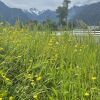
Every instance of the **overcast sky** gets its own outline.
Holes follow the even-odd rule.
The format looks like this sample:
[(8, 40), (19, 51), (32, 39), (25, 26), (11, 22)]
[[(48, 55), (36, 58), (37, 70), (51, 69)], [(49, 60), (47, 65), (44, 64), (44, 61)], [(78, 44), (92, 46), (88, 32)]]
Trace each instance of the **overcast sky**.
[[(1, 1), (2, 1), (8, 5), (8, 6), (18, 8), (27, 9), (32, 8), (36, 8), (40, 10), (49, 9), (53, 10), (57, 8), (57, 6), (62, 5), (60, 4), (64, 1), (62, 0), (0, 0)], [(99, 2), (100, 0), (71, 0), (71, 2), (70, 7), (74, 5), (81, 5), (93, 3), (95, 2)]]

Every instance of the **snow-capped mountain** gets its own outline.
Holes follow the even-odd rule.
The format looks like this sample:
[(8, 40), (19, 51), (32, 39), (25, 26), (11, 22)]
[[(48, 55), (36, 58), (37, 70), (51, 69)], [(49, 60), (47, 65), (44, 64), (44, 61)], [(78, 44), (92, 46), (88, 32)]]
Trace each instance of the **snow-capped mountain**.
[[(7, 6), (7, 5), (0, 1), (0, 21), (6, 21), (10, 23), (15, 23), (16, 21), (16, 19), (20, 18), (18, 19), (22, 22), (26, 22), (32, 20), (30, 21), (37, 20), (41, 22), (46, 20), (46, 18), (48, 18), (53, 21), (58, 21), (57, 14), (56, 12), (48, 9), (43, 11), (40, 11), (35, 8), (30, 8), (29, 10), (25, 10), (16, 8), (11, 8)], [(96, 3), (94, 3), (89, 5), (79, 6), (81, 7), (75, 6), (70, 9), (69, 10), (69, 15), (68, 17), (69, 21), (76, 22), (78, 20), (82, 20), (87, 23), (92, 25), (96, 24), (100, 22), (100, 2)]]
[(18, 18), (21, 22), (26, 22), (32, 20), (30, 21), (36, 20), (40, 21), (44, 21), (47, 17), (52, 20), (56, 20), (56, 15), (54, 11), (48, 10), (40, 11), (34, 8), (28, 9), (30, 10), (15, 8), (11, 8), (9, 7), (4, 3), (0, 1), (0, 21), (6, 21), (10, 23), (15, 23)]
[(54, 21), (58, 21), (57, 20), (56, 12), (48, 9), (46, 10), (41, 10), (41, 11), (35, 8), (31, 8), (28, 10), (22, 10), (29, 18), (29, 19), (33, 20), (37, 20), (41, 22), (44, 21), (45, 21), (46, 18), (48, 18)]
[(37, 15), (39, 15), (45, 12), (45, 10), (41, 11), (35, 8), (31, 8), (27, 11), (32, 14), (35, 13)]

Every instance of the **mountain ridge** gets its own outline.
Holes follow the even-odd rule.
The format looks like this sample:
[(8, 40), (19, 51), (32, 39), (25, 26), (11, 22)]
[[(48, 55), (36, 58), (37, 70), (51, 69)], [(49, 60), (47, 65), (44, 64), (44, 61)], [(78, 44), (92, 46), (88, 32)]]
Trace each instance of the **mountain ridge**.
[[(47, 18), (52, 19), (50, 20), (56, 21), (58, 20), (56, 12), (48, 9), (43, 11), (40, 11), (35, 8), (31, 8), (28, 10), (24, 10), (17, 8), (11, 8), (7, 6), (7, 5), (0, 1), (0, 20), (2, 21), (6, 21), (10, 23), (15, 23), (17, 18), (18, 18), (21, 20), (19, 21), (26, 22), (30, 20), (37, 20), (41, 22), (45, 20)], [(78, 20), (82, 20), (86, 23), (90, 25), (97, 24), (99, 21), (100, 23), (100, 2), (96, 3), (94, 3), (89, 5), (79, 6), (75, 6), (70, 9), (69, 10), (68, 21), (75, 22)]]

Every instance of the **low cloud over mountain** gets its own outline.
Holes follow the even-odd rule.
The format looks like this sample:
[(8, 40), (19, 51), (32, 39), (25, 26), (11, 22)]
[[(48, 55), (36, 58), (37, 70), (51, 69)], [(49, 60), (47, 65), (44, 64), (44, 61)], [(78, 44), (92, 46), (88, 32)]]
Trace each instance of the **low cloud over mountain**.
[[(18, 8), (25, 9), (36, 8), (40, 10), (51, 9), (49, 10), (54, 10), (55, 9), (62, 4), (63, 0), (0, 0), (1, 1), (8, 5), (9, 7)], [(71, 7), (73, 7), (75, 5), (84, 5), (93, 3), (100, 2), (100, 0), (69, 0), (71, 1), (70, 6)]]

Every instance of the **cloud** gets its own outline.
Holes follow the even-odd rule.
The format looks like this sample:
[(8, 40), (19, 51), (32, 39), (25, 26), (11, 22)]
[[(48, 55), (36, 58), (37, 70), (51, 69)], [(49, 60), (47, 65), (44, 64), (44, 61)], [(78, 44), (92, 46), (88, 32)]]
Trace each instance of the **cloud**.
[(72, 0), (72, 5), (80, 5), (89, 4), (93, 3), (100, 2), (100, 0)]
[[(53, 10), (57, 8), (57, 6), (61, 5), (63, 1), (64, 0), (0, 0), (1, 1), (2, 1), (8, 5), (8, 6), (18, 8), (27, 9), (32, 8), (36, 8), (40, 10), (46, 9), (50, 9)], [(100, 0), (71, 0), (71, 2), (70, 7), (74, 5), (80, 5), (94, 3), (95, 2), (99, 2)]]

